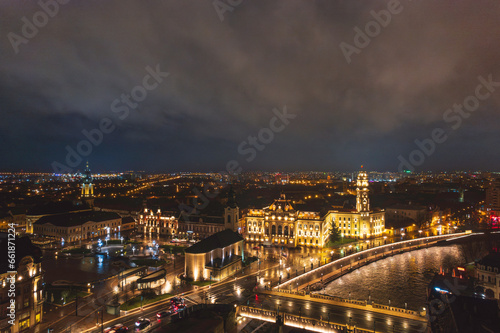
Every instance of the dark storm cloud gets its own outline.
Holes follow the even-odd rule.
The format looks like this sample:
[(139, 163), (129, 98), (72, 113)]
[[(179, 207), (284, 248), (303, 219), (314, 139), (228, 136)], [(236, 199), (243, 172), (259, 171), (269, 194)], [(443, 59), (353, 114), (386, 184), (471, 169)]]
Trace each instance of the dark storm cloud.
[[(414, 140), (428, 137), (434, 127), (449, 127), (443, 120), (444, 111), (474, 92), (480, 74), (500, 81), (498, 62), (500, 33), (498, 26), (500, 4), (496, 1), (401, 1), (402, 12), (392, 16), (390, 23), (348, 64), (339, 46), (342, 41), (353, 45), (355, 27), (363, 28), (373, 18), (370, 12), (386, 9), (388, 1), (287, 1), (245, 1), (231, 12), (225, 12), (222, 23), (211, 2), (73, 1), (59, 7), (59, 12), (15, 53), (7, 36), (12, 32), (20, 35), (24, 16), (30, 20), (40, 8), (36, 2), (3, 1), (0, 5), (4, 18), (0, 23), (0, 139), (4, 168), (16, 168), (49, 170), (52, 160), (64, 163), (66, 144), (74, 147), (83, 137), (81, 130), (96, 128), (103, 117), (112, 118), (117, 130), (104, 136), (102, 144), (95, 148), (89, 158), (98, 169), (194, 170), (223, 170), (228, 159), (240, 160), (244, 169), (328, 170), (356, 168), (360, 163), (379, 169), (395, 170), (398, 165), (397, 155), (409, 154), (415, 147)], [(490, 148), (497, 141), (499, 94), (498, 90), (442, 144), (421, 168), (463, 168), (494, 169), (500, 158), (498, 151)], [(251, 164), (237, 153), (238, 144), (269, 124), (273, 109), (284, 105), (297, 116)], [(147, 66), (157, 66), (171, 74), (122, 121), (111, 110), (111, 102), (142, 82)]]

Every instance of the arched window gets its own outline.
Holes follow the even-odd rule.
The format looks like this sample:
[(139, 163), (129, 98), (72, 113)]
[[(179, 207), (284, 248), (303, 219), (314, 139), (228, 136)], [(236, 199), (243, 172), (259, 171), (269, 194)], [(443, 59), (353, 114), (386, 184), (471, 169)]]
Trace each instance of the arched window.
[(278, 227), (278, 235), (280, 235), (281, 237), (282, 233), (282, 227), (280, 224)]
[(274, 225), (272, 225), (272, 230), (271, 228), (272, 234), (273, 235), (277, 234), (276, 233), (276, 226)]
[(288, 226), (285, 226), (284, 231), (284, 236), (288, 236)]

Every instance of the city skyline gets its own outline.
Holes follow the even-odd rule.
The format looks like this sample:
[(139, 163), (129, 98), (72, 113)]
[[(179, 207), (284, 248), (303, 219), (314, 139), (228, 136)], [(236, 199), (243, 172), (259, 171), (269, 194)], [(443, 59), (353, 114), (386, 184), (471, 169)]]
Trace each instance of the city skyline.
[[(210, 3), (179, 6), (171, 3), (152, 5), (110, 2), (96, 6), (69, 3), (45, 8), (40, 5), (7, 1), (1, 5), (9, 17), (0, 23), (3, 32), (1, 62), (1, 135), (2, 169), (44, 171), (83, 170), (86, 159), (98, 170), (193, 171), (225, 171), (230, 161), (236, 161), (242, 170), (355, 170), (363, 164), (374, 170), (398, 171), (402, 159), (410, 161), (413, 156), (415, 170), (488, 170), (500, 161), (500, 156), (490, 148), (499, 143), (496, 131), (500, 74), (495, 62), (498, 53), (497, 2), (480, 7), (471, 2), (456, 3), (451, 1), (438, 3), (396, 1), (356, 4), (335, 3), (265, 2), (242, 3), (225, 10)], [(67, 163), (68, 147), (76, 151), (83, 140), (91, 143), (79, 148), (90, 153)]]
[(498, 125), (500, 104), (500, 50), (500, 1), (327, 0), (91, 1), (49, 0), (24, 1), (0, 0), (0, 133), (0, 248), (5, 257), (0, 261), (0, 333), (252, 332), (441, 333), (497, 332), (500, 327), (500, 164)]

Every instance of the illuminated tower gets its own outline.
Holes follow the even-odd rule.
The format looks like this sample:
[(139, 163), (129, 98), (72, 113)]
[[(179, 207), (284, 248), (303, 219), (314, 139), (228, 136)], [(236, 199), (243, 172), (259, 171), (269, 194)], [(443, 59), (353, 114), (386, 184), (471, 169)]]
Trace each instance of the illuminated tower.
[(366, 171), (360, 171), (358, 175), (357, 182), (356, 186), (357, 186), (356, 190), (357, 194), (356, 207), (358, 212), (361, 213), (361, 216), (368, 216), (370, 211), (369, 198), (369, 187), (368, 176)]
[(239, 208), (237, 205), (235, 198), (235, 192), (231, 186), (228, 193), (227, 205), (224, 211), (224, 223), (226, 229), (230, 229), (238, 233), (239, 225)]
[(368, 176), (366, 171), (359, 171), (356, 186), (356, 191), (357, 195), (356, 202), (356, 208), (359, 215), (359, 220), (357, 224), (357, 231), (360, 236), (364, 238), (370, 237), (371, 233), (372, 225), (370, 218), (369, 191), (369, 187)]
[(82, 201), (86, 203), (92, 208), (94, 207), (94, 186), (92, 176), (89, 168), (88, 161), (82, 178), (81, 189), (81, 197)]

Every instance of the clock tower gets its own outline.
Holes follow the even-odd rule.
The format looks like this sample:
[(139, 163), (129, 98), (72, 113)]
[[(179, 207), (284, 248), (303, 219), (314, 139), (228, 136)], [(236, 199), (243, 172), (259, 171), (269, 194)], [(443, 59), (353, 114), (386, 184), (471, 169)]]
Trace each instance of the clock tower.
[(356, 186), (357, 199), (356, 200), (356, 208), (358, 212), (363, 216), (368, 216), (370, 211), (369, 198), (369, 189), (368, 176), (366, 171), (360, 171), (358, 175)]

